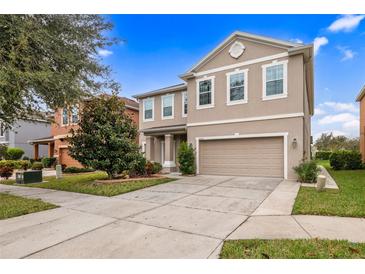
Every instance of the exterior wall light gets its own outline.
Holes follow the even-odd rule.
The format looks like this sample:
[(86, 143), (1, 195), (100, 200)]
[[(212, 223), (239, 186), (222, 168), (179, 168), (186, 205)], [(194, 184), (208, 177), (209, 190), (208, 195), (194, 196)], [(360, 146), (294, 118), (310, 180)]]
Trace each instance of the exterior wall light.
[(298, 143), (296, 138), (293, 138), (292, 142), (292, 146), (294, 149), (297, 148)]

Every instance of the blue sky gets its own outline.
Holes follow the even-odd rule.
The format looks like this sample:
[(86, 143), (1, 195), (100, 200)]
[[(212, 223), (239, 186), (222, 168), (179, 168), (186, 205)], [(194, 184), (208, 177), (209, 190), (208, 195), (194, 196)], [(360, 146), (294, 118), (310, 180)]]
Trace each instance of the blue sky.
[(316, 113), (312, 120), (312, 133), (315, 138), (322, 132), (333, 132), (337, 135), (344, 135), (355, 137), (359, 135), (358, 116), (358, 105), (354, 100), (361, 87), (365, 84), (365, 16), (358, 15), (209, 15), (110, 15), (106, 17), (116, 25), (110, 35), (117, 37), (126, 41), (100, 52), (104, 62), (112, 67), (114, 77), (122, 86), (122, 95), (130, 97), (135, 94), (182, 82), (177, 76), (187, 70), (235, 30), (270, 36), (275, 38), (310, 43), (315, 43), (317, 49), (315, 59), (315, 99)]

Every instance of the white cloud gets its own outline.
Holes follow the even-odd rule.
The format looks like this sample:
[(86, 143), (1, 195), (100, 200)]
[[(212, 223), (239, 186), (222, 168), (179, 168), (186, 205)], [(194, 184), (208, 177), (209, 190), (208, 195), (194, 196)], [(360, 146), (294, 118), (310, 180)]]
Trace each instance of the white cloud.
[(339, 51), (343, 54), (343, 56), (341, 60), (342, 61), (350, 60), (353, 59), (356, 54), (356, 52), (355, 52), (350, 49), (346, 47), (338, 47)]
[(302, 44), (304, 43), (303, 40), (302, 40), (298, 38), (295, 38), (291, 39), (292, 42)]
[(107, 57), (113, 54), (113, 52), (109, 50), (104, 49), (100, 49), (99, 51), (98, 49), (98, 54), (103, 57)]
[(359, 128), (360, 124), (359, 120), (353, 120), (351, 121), (346, 122), (343, 124), (343, 128), (349, 130), (355, 130)]
[(324, 45), (328, 44), (329, 41), (328, 40), (326, 37), (316, 37), (313, 42), (314, 46), (314, 55), (317, 55), (319, 51), (320, 47), (324, 46)]
[(339, 113), (341, 114), (329, 115), (325, 116), (322, 118), (318, 120), (318, 124), (321, 125), (326, 125), (336, 123), (346, 123), (351, 122), (358, 119), (356, 116), (351, 113)]
[(318, 107), (314, 109), (314, 114), (318, 116), (326, 114), (326, 113), (327, 112), (322, 109)]
[(329, 101), (331, 102), (323, 102), (325, 103), (318, 105), (321, 106), (325, 106), (329, 107), (334, 110), (339, 112), (341, 111), (358, 112), (358, 107), (353, 103), (347, 103), (333, 102)]
[(338, 19), (331, 24), (328, 28), (329, 31), (333, 32), (337, 32), (342, 31), (349, 32), (355, 29), (365, 17), (365, 15), (344, 15)]

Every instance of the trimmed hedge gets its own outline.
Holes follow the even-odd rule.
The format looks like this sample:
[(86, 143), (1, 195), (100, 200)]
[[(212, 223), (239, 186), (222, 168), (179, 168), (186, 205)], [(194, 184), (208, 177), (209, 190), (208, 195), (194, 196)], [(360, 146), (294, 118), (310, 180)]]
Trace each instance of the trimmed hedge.
[(33, 162), (32, 166), (32, 170), (42, 170), (43, 169), (43, 165), (42, 162)]
[(20, 160), (22, 157), (24, 153), (24, 150), (20, 148), (14, 147), (15, 148), (10, 148), (8, 147), (6, 151), (5, 159), (6, 158), (8, 160)]
[(14, 169), (23, 169), (25, 170), (31, 167), (31, 165), (30, 161), (24, 160), (1, 160), (0, 163), (0, 168), (4, 167), (8, 167)]
[(66, 167), (63, 172), (66, 173), (78, 173), (91, 172), (96, 171), (92, 168), (86, 168), (70, 167)]
[(315, 155), (315, 159), (320, 160), (329, 160), (330, 157), (332, 153), (332, 151), (317, 151)]
[(364, 167), (363, 166), (361, 158), (361, 153), (357, 151), (353, 151), (341, 150), (340, 151), (336, 151), (331, 154), (330, 159), (329, 158), (331, 167), (335, 170), (350, 170), (361, 169)]

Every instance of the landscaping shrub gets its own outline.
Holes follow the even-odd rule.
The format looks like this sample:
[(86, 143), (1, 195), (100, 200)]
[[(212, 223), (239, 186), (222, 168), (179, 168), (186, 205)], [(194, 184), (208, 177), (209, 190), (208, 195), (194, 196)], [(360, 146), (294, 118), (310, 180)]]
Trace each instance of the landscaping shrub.
[(150, 161), (147, 161), (145, 165), (145, 171), (147, 175), (147, 176), (151, 176), (153, 173), (154, 168), (154, 164)]
[(42, 162), (34, 162), (32, 165), (32, 169), (35, 170), (42, 170), (43, 169), (43, 165)]
[(54, 167), (54, 166), (56, 162), (56, 158), (54, 157), (44, 157), (41, 161), (42, 163), (44, 168), (49, 168)]
[(28, 169), (30, 166), (31, 165), (29, 161), (25, 160), (1, 160), (0, 163), (0, 167), (8, 167), (14, 169)]
[(133, 157), (134, 159), (130, 162), (128, 166), (129, 176), (132, 177), (138, 176), (142, 176), (146, 174), (146, 164), (147, 162), (143, 154), (139, 153)]
[(0, 144), (0, 160), (3, 159), (5, 159), (6, 155), (7, 147), (5, 144)]
[(340, 151), (336, 151), (332, 153), (329, 160), (330, 160), (330, 164), (333, 169), (338, 170), (352, 170), (364, 168), (361, 159), (361, 153), (357, 151), (353, 151), (341, 150)]
[(298, 177), (298, 181), (302, 182), (303, 183), (315, 183), (320, 170), (315, 161), (309, 161), (307, 162), (303, 162), (297, 166), (293, 168)]
[(195, 161), (195, 155), (194, 150), (191, 144), (188, 145), (187, 142), (181, 142), (179, 147), (178, 154), (178, 160), (180, 171), (184, 174), (195, 174), (196, 170)]
[(10, 167), (9, 167), (3, 166), (5, 167), (0, 167), (0, 177), (7, 179), (13, 174), (13, 169)]
[(24, 150), (20, 148), (10, 148), (8, 147), (6, 151), (5, 158), (5, 159), (10, 160), (20, 160), (22, 157), (24, 153)]
[(31, 165), (30, 161), (26, 160), (20, 160), (19, 163), (20, 168), (24, 170), (29, 170), (27, 169), (31, 168), (32, 164)]
[(161, 172), (162, 168), (163, 168), (161, 164), (157, 162), (153, 162), (153, 169), (152, 173), (155, 174), (157, 174)]
[(94, 169), (85, 167), (84, 168), (74, 167), (66, 167), (64, 170), (65, 173), (78, 173), (91, 172), (95, 171)]
[(318, 160), (329, 160), (330, 157), (332, 153), (332, 151), (317, 151), (315, 155), (315, 159)]

